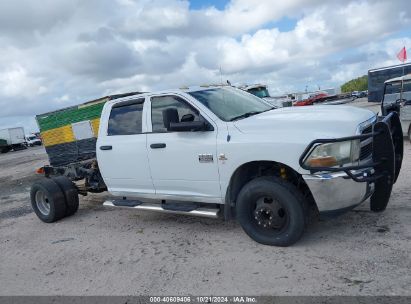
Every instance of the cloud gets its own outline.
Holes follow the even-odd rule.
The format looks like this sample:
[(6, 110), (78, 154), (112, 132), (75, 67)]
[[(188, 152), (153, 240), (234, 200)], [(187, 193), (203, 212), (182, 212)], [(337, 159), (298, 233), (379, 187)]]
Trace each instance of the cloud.
[(5, 36), (9, 42), (22, 47), (27, 47), (32, 44), (37, 43), (40, 36), (45, 34), (55, 27), (66, 22), (74, 12), (79, 2), (78, 0), (68, 1), (43, 0), (40, 5), (38, 1), (27, 0), (17, 0), (13, 1), (0, 1), (0, 25), (2, 36)]
[(25, 98), (35, 95), (39, 95), (43, 94), (48, 90), (45, 86), (41, 84), (41, 79), (37, 78), (32, 78), (27, 75), (27, 71), (22, 67), (18, 65), (15, 65), (4, 71), (0, 74), (0, 94), (5, 97), (18, 97), (16, 96), (27, 97)]
[[(190, 9), (189, 1), (169, 0), (86, 0), (45, 0), (40, 4), (33, 0), (0, 1), (0, 108), (0, 125), (19, 123), (25, 118), (29, 121), (36, 114), (76, 104), (108, 94), (132, 91), (146, 91), (215, 82), (228, 79), (234, 83), (264, 82), (269, 84), (272, 91), (281, 92), (310, 88), (337, 86), (351, 78), (366, 74), (369, 68), (398, 63), (395, 55), (404, 44), (410, 49), (411, 6), (407, 0), (380, 0), (372, 1), (356, 0), (342, 1), (297, 0), (281, 1), (231, 0), (222, 10), (210, 5), (203, 5), (201, 9)], [(287, 18), (295, 21), (287, 31), (282, 31), (274, 25)], [(27, 123), (33, 129), (34, 123)]]
[(115, 77), (125, 77), (132, 76), (138, 69), (140, 62), (140, 58), (127, 43), (118, 40), (110, 36), (102, 38), (97, 35), (96, 39), (91, 38), (88, 40), (84, 40), (85, 34), (82, 35), (78, 41), (67, 47), (67, 49), (60, 53), (61, 58), (62, 68), (76, 77), (80, 77), (84, 76), (94, 78), (98, 81), (106, 80)]
[(131, 12), (118, 26), (121, 33), (134, 37), (165, 37), (171, 33), (177, 33), (188, 26), (189, 20), (189, 3), (185, 1), (165, 0), (128, 2), (126, 2), (127, 9)]

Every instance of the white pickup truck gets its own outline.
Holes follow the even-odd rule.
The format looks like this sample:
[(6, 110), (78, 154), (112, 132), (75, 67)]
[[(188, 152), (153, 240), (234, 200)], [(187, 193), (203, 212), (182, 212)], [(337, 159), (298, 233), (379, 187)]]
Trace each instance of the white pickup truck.
[(239, 89), (216, 86), (174, 90), (143, 94), (107, 101), (102, 112), (96, 148), (97, 159), (60, 167), (41, 167), (47, 178), (33, 185), (31, 191), (32, 207), (42, 221), (51, 222), (75, 213), (78, 207), (78, 195), (107, 190), (115, 199), (104, 202), (106, 206), (187, 214), (228, 219), (236, 218), (247, 234), (258, 243), (280, 246), (290, 246), (302, 236), (311, 209), (317, 211), (323, 216), (333, 216), (351, 209), (370, 198), (370, 210), (381, 211), (385, 209), (401, 167), (403, 151), (403, 137), (396, 112), (384, 117), (378, 117), (370, 111), (354, 107), (338, 106), (295, 107), (274, 109), (261, 99)]

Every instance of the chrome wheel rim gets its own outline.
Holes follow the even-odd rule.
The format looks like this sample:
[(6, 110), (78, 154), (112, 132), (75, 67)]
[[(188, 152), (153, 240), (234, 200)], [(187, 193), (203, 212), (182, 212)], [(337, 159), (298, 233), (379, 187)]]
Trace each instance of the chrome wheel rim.
[(39, 190), (40, 191), (37, 191), (35, 195), (35, 199), (36, 205), (38, 209), (42, 214), (46, 216), (49, 215), (50, 211), (50, 205), (49, 200), (45, 193), (43, 191)]

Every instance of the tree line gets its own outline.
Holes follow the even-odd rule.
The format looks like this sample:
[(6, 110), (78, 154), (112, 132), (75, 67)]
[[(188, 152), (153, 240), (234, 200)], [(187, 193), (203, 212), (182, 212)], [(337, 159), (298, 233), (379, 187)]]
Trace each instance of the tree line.
[(368, 76), (366, 75), (359, 77), (351, 80), (345, 83), (341, 86), (341, 90), (343, 93), (355, 91), (364, 91), (368, 89)]

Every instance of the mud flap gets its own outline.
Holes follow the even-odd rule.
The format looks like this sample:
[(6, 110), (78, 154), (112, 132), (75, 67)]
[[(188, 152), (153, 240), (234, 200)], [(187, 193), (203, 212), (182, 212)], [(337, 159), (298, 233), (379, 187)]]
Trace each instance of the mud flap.
[(399, 174), (401, 168), (403, 153), (402, 131), (399, 119), (397, 113), (392, 113), (374, 125), (374, 134), (373, 143), (374, 147), (373, 152), (373, 161), (379, 164), (374, 167), (376, 174), (382, 176), (375, 181), (375, 190), (372, 196), (371, 196), (370, 209), (375, 212), (379, 212), (385, 210), (389, 200), (393, 186)]

